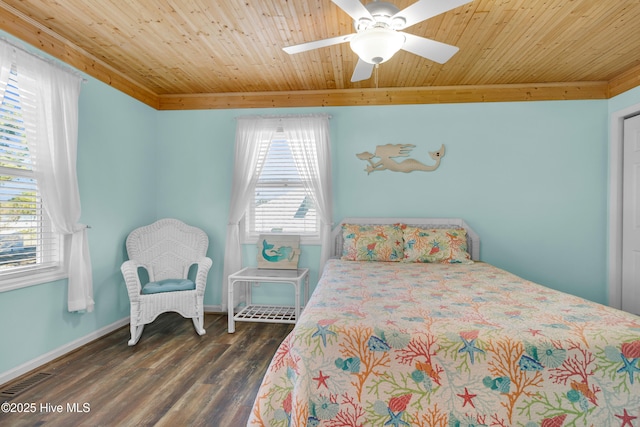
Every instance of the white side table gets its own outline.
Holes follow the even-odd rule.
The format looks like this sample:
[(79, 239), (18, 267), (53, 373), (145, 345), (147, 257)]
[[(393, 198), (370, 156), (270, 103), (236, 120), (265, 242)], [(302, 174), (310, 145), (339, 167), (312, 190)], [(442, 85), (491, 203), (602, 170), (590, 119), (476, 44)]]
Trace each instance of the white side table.
[[(260, 269), (252, 267), (246, 267), (228, 277), (228, 333), (235, 333), (235, 321), (263, 322), (276, 323), (296, 323), (299, 317), (301, 309), (300, 296), (300, 288), (304, 284), (304, 305), (307, 301), (309, 292), (309, 269), (305, 268), (294, 270), (282, 270)], [(295, 306), (258, 305), (251, 302), (251, 283), (274, 283), (289, 284), (293, 286), (295, 293)], [(234, 315), (234, 288), (239, 282), (248, 285), (246, 306)]]

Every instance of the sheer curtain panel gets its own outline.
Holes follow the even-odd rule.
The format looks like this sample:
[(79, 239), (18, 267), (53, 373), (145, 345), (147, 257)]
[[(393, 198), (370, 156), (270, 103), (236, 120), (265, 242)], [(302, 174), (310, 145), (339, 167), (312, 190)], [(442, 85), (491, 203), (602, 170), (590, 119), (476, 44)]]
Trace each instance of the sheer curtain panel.
[(319, 275), (321, 275), (324, 265), (329, 257), (332, 226), (332, 209), (331, 159), (329, 127), (329, 115), (316, 115), (287, 118), (283, 130), (288, 139), (297, 141), (300, 143), (291, 145), (294, 161), (304, 184), (307, 195), (312, 198), (320, 220), (321, 227), (320, 232), (321, 252), (319, 264)]
[[(222, 310), (226, 312), (229, 303), (235, 305), (233, 301), (228, 301), (228, 276), (242, 269), (242, 255), (240, 235), (240, 223), (251, 200), (267, 153), (255, 149), (258, 145), (254, 142), (264, 138), (271, 138), (276, 129), (269, 125), (270, 121), (252, 117), (238, 117), (237, 122), (235, 145), (235, 164), (232, 180), (231, 197), (224, 256), (223, 281)], [(238, 295), (239, 300), (245, 295)]]
[(14, 69), (19, 86), (19, 95), (23, 100), (25, 125), (27, 132), (28, 149), (33, 160), (33, 168), (44, 207), (51, 220), (55, 230), (70, 240), (68, 267), (68, 310), (72, 312), (79, 311), (92, 311), (94, 306), (91, 263), (89, 253), (87, 227), (80, 223), (81, 208), (76, 169), (78, 121), (78, 102), (82, 78), (59, 66), (13, 46), (5, 41), (0, 42), (4, 46), (0, 60), (3, 69), (7, 66)]

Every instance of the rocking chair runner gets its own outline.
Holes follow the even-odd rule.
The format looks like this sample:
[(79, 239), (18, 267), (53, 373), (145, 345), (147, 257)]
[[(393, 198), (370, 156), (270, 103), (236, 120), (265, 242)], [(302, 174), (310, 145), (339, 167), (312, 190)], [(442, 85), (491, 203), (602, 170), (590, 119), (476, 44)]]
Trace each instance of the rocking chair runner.
[[(126, 244), (129, 260), (122, 264), (121, 269), (126, 284), (131, 306), (130, 326), (131, 338), (127, 345), (132, 346), (138, 342), (146, 324), (153, 322), (157, 316), (165, 312), (174, 311), (186, 318), (191, 318), (197, 333), (202, 336), (207, 331), (203, 328), (204, 314), (204, 306), (203, 302), (208, 272), (212, 264), (212, 260), (206, 256), (209, 241), (206, 233), (198, 228), (190, 226), (176, 219), (167, 218), (134, 230), (127, 237)], [(146, 270), (149, 280), (145, 285), (140, 281), (140, 268)]]

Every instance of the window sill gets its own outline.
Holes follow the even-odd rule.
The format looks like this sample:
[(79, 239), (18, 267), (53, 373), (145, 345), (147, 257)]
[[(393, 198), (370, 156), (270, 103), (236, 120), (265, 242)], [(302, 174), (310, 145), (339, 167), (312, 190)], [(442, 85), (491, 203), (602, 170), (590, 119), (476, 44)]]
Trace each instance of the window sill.
[[(300, 240), (300, 245), (321, 245), (320, 238), (316, 236), (310, 237), (306, 237), (301, 235)], [(244, 236), (241, 241), (241, 244), (248, 245), (257, 245), (259, 237), (257, 236)]]
[(0, 274), (0, 292), (5, 292), (55, 281), (68, 278), (67, 272), (62, 267), (42, 267), (44, 268), (20, 272), (8, 273)]

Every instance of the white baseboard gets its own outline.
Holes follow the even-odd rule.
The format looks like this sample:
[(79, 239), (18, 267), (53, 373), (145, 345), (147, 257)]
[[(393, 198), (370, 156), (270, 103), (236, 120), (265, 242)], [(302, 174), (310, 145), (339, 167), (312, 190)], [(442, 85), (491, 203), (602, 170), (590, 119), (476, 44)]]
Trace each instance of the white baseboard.
[(221, 305), (205, 305), (204, 308), (205, 313), (208, 313), (223, 314), (227, 312), (223, 312), (222, 307)]
[(86, 344), (112, 332), (121, 327), (129, 324), (129, 316), (119, 320), (78, 339), (66, 344), (36, 358), (31, 360), (8, 371), (0, 373), (0, 384), (4, 384), (28, 372), (56, 359)]

